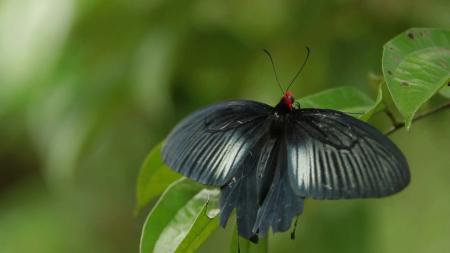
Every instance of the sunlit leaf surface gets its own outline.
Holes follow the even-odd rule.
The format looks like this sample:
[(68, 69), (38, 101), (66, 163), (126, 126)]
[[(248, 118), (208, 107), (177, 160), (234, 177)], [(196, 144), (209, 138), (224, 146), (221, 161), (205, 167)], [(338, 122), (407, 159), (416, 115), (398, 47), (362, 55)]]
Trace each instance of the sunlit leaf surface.
[(183, 178), (176, 181), (168, 187), (148, 216), (142, 231), (140, 249), (140, 253), (153, 252), (169, 253), (172, 252), (194, 252), (209, 236), (218, 226), (218, 220), (214, 218), (218, 215), (217, 203), (219, 196), (219, 189), (206, 189), (190, 180)]
[(219, 189), (203, 189), (188, 202), (184, 207), (179, 210), (174, 218), (162, 233), (155, 247), (154, 252), (167, 253), (173, 252), (180, 253), (190, 253), (195, 251), (219, 226), (219, 220), (216, 218), (219, 213), (217, 206), (220, 193)]
[(365, 120), (369, 119), (378, 107), (381, 102), (380, 92), (375, 102), (366, 95), (360, 91), (352, 87), (346, 86), (344, 87), (336, 88), (327, 90), (308, 96), (304, 97), (300, 99), (300, 104), (301, 108), (317, 108), (332, 109), (341, 111), (355, 116), (361, 118)]

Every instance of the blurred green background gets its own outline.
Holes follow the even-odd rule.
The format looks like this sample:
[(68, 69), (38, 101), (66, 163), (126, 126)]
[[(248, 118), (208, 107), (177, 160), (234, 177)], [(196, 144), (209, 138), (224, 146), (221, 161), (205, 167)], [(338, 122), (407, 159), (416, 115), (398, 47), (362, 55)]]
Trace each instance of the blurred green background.
[[(136, 177), (147, 152), (167, 134), (177, 121), (199, 107), (225, 99), (246, 98), (275, 104), (280, 96), (270, 65), (260, 49), (268, 47), (274, 55), (283, 83), (287, 82), (303, 60), (305, 45), (312, 49), (309, 63), (292, 90), (297, 98), (329, 88), (347, 85), (355, 86), (375, 98), (375, 92), (369, 84), (368, 73), (381, 74), (382, 45), (394, 36), (410, 27), (450, 27), (450, 2), (446, 0), (294, 1), (283, 0), (241, 1), (212, 1), (112, 0), (108, 1), (70, 0), (1, 0), (0, 5), (0, 253), (32, 252), (36, 253), (69, 252), (137, 252), (141, 226), (148, 209), (137, 217), (133, 216)], [(409, 133), (401, 131), (391, 137), (405, 153), (411, 166), (412, 184), (402, 193), (385, 199), (354, 201), (307, 201), (305, 212), (301, 217), (296, 241), (289, 240), (289, 233), (273, 235), (269, 243), (271, 252), (435, 252), (448, 252), (450, 248), (450, 175), (448, 155), (450, 151), (450, 110), (435, 115), (415, 124)], [(228, 252), (230, 228), (218, 232), (202, 247), (201, 252)]]

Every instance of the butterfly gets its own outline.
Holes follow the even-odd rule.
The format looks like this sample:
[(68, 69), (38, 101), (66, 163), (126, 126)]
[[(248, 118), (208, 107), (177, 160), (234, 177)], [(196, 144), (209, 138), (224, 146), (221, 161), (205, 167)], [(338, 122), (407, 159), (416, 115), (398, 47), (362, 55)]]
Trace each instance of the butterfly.
[[(399, 192), (407, 186), (410, 180), (410, 175), (406, 159), (397, 146), (377, 129), (366, 123), (339, 111), (328, 109), (302, 108), (296, 104), (293, 94), (288, 90), (293, 81), (284, 92), (278, 104), (273, 107), (263, 103), (247, 100), (235, 100), (218, 103), (195, 112), (179, 123), (167, 137), (162, 150), (162, 158), (168, 166), (187, 177), (203, 184), (221, 187), (220, 207), (221, 211), (220, 222), (224, 228), (231, 214), (235, 208), (239, 235), (256, 243), (259, 237), (266, 235), (270, 228), (275, 232), (288, 231), (294, 218), (299, 216), (303, 211), (305, 199), (345, 199), (383, 197)], [(304, 65), (304, 63), (293, 79), (297, 77)], [(274, 67), (272, 56), (268, 54)]]

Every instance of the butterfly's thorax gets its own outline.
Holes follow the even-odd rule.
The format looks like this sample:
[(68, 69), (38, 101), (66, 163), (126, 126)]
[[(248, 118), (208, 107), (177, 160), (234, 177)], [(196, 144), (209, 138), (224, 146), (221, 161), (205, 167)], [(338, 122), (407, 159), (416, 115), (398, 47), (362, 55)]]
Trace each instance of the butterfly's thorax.
[(271, 116), (270, 125), (270, 135), (272, 138), (276, 138), (282, 135), (285, 130), (285, 125), (287, 114), (278, 114), (277, 112), (273, 112), (275, 113)]
[(281, 98), (280, 101), (275, 107), (275, 112), (281, 115), (281, 114), (285, 114), (291, 112), (295, 109), (293, 105), (294, 105), (295, 100), (293, 96), (292, 92), (288, 91), (287, 90)]
[(291, 92), (290, 91), (286, 91), (284, 95), (281, 98), (279, 102), (273, 109), (272, 115), (271, 118), (271, 124), (270, 131), (272, 136), (282, 136), (282, 135), (285, 130), (287, 119), (294, 111), (298, 110), (293, 106), (295, 101), (293, 96)]

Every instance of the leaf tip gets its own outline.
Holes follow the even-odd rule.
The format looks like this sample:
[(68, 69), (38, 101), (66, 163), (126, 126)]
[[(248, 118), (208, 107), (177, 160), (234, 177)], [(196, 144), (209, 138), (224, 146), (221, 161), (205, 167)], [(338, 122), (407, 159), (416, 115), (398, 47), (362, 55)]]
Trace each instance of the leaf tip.
[(412, 116), (408, 116), (405, 120), (405, 129), (408, 131), (410, 131), (411, 126), (413, 118), (414, 115), (410, 115)]

